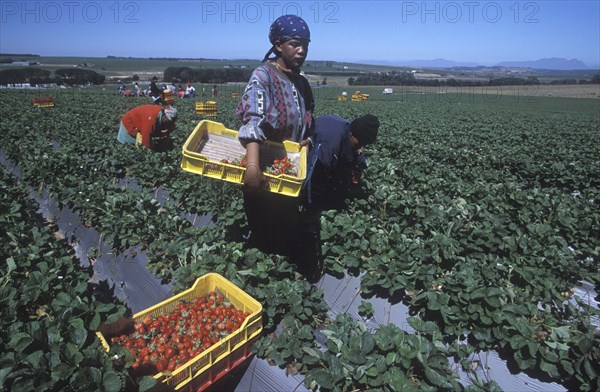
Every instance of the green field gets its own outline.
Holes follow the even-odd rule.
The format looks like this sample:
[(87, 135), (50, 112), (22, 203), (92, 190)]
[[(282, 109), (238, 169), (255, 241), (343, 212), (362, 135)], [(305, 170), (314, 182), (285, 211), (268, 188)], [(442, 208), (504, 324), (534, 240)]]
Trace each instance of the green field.
[[(148, 98), (127, 98), (103, 88), (26, 91), (0, 90), (0, 151), (2, 155), (0, 221), (3, 225), (0, 266), (2, 319), (0, 380), (12, 391), (46, 390), (59, 391), (85, 386), (89, 390), (123, 391), (131, 361), (118, 366), (101, 350), (94, 334), (99, 324), (123, 314), (124, 304), (88, 282), (90, 268), (80, 268), (70, 245), (54, 237), (55, 223), (39, 219), (29, 192), (44, 190), (62, 206), (74, 209), (85, 226), (97, 229), (116, 255), (138, 246), (148, 252), (148, 269), (182, 290), (206, 272), (219, 272), (263, 304), (265, 332), (254, 348), (257, 355), (288, 371), (304, 374), (306, 386), (327, 391), (383, 390), (388, 391), (497, 391), (502, 380), (485, 379), (471, 369), (469, 386), (460, 383), (455, 368), (469, 372), (469, 361), (475, 353), (496, 350), (512, 369), (541, 381), (555, 382), (570, 390), (599, 390), (600, 340), (597, 302), (578, 293), (583, 281), (600, 290), (600, 100), (543, 97), (527, 91), (510, 96), (472, 90), (396, 90), (394, 94), (383, 95), (380, 88), (359, 88), (370, 96), (368, 101), (337, 101), (341, 91), (355, 92), (347, 87), (315, 88), (316, 115), (331, 113), (351, 118), (372, 112), (382, 120), (378, 142), (365, 150), (368, 161), (361, 192), (338, 211), (323, 211), (320, 222), (325, 272), (334, 276), (359, 275), (363, 317), (369, 318), (368, 301), (376, 296), (409, 307), (409, 326), (388, 324), (369, 331), (364, 321), (343, 314), (333, 318), (320, 289), (308, 283), (286, 257), (246, 248), (238, 230), (246, 226), (240, 186), (184, 172), (180, 168), (182, 145), (201, 117), (195, 114), (192, 100), (176, 100), (180, 113), (172, 151), (157, 154), (116, 143), (119, 117)], [(216, 120), (235, 130), (240, 126), (231, 94), (244, 86), (221, 86)], [(180, 215), (184, 213), (212, 215), (217, 225), (197, 228)], [(32, 98), (53, 95), (57, 106), (46, 110), (32, 107)], [(155, 200), (158, 187), (169, 191), (169, 200), (162, 206)], [(121, 187), (123, 178), (136, 181), (140, 189)], [(135, 380), (143, 391), (152, 383), (147, 377)], [(327, 340), (322, 347), (315, 338), (316, 331)]]

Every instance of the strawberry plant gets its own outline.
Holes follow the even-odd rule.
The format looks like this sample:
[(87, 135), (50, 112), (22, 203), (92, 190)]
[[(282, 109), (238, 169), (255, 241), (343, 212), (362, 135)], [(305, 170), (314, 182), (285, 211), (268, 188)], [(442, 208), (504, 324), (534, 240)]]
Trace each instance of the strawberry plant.
[[(337, 277), (349, 273), (360, 277), (361, 315), (369, 317), (368, 299), (375, 295), (404, 303), (410, 308), (412, 333), (385, 324), (372, 331), (344, 315), (333, 320), (321, 291), (304, 280), (289, 258), (248, 248), (241, 237), (246, 229), (241, 192), (236, 185), (184, 173), (179, 167), (183, 142), (200, 119), (189, 100), (175, 101), (180, 113), (172, 149), (158, 154), (115, 143), (116, 132), (121, 115), (146, 100), (105, 94), (100, 89), (51, 91), (57, 107), (43, 112), (31, 105), (32, 92), (0, 90), (2, 185), (0, 221), (3, 225), (1, 280), (2, 322), (10, 328), (2, 334), (1, 381), (13, 390), (62, 390), (73, 384), (85, 390), (117, 390), (130, 381), (126, 364), (116, 364), (100, 350), (93, 333), (98, 324), (124, 313), (124, 305), (90, 282), (85, 259), (78, 263), (65, 243), (54, 239), (55, 225), (40, 218), (29, 196), (41, 192), (78, 215), (85, 226), (97, 230), (116, 254), (135, 248), (146, 252), (148, 269), (173, 284), (175, 291), (187, 288), (196, 277), (208, 272), (219, 272), (264, 304), (265, 335), (254, 345), (257, 355), (289, 371), (305, 374), (307, 387), (329, 390), (373, 389), (395, 390), (499, 390), (495, 381), (472, 377), (472, 384), (463, 387), (447, 362), (448, 358), (468, 370), (468, 356), (495, 349), (514, 368), (574, 390), (597, 390), (600, 357), (596, 307), (581, 298), (576, 288), (585, 282), (599, 290), (600, 169), (598, 101), (537, 97), (535, 102), (522, 103), (513, 97), (498, 97), (492, 104), (482, 96), (460, 96), (445, 100), (434, 94), (406, 94), (401, 97), (340, 104), (325, 87), (318, 90), (316, 113), (334, 113), (350, 119), (371, 112), (382, 121), (377, 143), (365, 149), (369, 165), (361, 180), (360, 190), (339, 209), (320, 213), (320, 233), (326, 272)], [(236, 130), (235, 99), (222, 99), (216, 120)], [(153, 381), (141, 377), (134, 388), (145, 390)], [(199, 226), (196, 217), (207, 217), (208, 224)]]

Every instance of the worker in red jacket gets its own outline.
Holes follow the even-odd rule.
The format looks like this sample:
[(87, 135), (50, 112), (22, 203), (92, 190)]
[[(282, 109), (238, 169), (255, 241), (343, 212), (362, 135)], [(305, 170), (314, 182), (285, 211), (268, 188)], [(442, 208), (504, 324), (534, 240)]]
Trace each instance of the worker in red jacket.
[(148, 104), (137, 107), (129, 111), (122, 117), (119, 130), (117, 137), (118, 141), (124, 144), (132, 144), (141, 145), (152, 150), (157, 150), (167, 142), (170, 134), (174, 129), (177, 116), (177, 112), (176, 108), (169, 106), (164, 107), (156, 105), (152, 105)]

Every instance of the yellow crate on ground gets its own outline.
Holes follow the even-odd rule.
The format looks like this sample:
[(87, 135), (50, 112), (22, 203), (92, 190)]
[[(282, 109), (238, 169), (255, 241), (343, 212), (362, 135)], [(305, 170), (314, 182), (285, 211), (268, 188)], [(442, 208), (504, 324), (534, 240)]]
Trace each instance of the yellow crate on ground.
[(165, 89), (161, 94), (161, 99), (163, 100), (164, 104), (170, 105), (175, 103), (175, 96), (171, 90)]
[[(160, 303), (133, 315), (131, 323), (142, 321), (147, 315), (156, 316), (168, 314), (175, 310), (178, 303), (193, 300), (215, 291), (225, 296), (233, 305), (236, 309), (251, 313), (240, 327), (174, 371), (168, 376), (164, 373), (155, 374), (154, 378), (177, 391), (200, 391), (206, 388), (241, 363), (251, 355), (252, 344), (259, 336), (263, 329), (262, 318), (262, 305), (248, 294), (228, 280), (216, 273), (209, 273), (198, 278), (192, 287)], [(111, 331), (111, 326), (103, 326), (97, 335), (106, 351), (110, 351), (109, 338), (118, 334), (117, 329)], [(123, 329), (121, 324), (118, 329)]]
[(369, 94), (362, 93), (359, 91), (354, 92), (351, 97), (352, 101), (361, 101), (368, 100), (369, 98)]
[(54, 97), (50, 96), (49, 97), (39, 98), (33, 98), (33, 105), (34, 107), (43, 108), (51, 108), (55, 106), (54, 103), (53, 98)]
[[(216, 179), (235, 183), (243, 184), (246, 169), (241, 163), (246, 151), (239, 141), (237, 131), (226, 128), (223, 124), (209, 120), (202, 120), (197, 125), (188, 138), (182, 149), (183, 158), (181, 164), (182, 170)], [(306, 147), (300, 148), (298, 143), (287, 141), (280, 143), (266, 141), (260, 145), (260, 162), (261, 168), (269, 181), (269, 191), (275, 193), (293, 197), (297, 197), (306, 178), (307, 152)], [(291, 161), (298, 175), (281, 174), (277, 175), (265, 173), (264, 169), (272, 164), (275, 160), (285, 158)]]
[(195, 106), (195, 110), (196, 114), (199, 114), (209, 116), (216, 116), (218, 112), (217, 107), (217, 102), (215, 101), (208, 101), (204, 102), (196, 102)]

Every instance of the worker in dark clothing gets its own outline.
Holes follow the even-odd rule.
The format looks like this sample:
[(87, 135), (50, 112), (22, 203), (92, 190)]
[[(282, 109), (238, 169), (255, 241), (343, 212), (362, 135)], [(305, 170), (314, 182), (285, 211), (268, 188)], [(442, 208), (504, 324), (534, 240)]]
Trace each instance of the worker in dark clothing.
[(380, 123), (376, 116), (368, 114), (350, 122), (350, 121), (339, 116), (333, 115), (323, 115), (315, 119), (315, 133), (312, 138), (313, 145), (309, 155), (308, 174), (305, 187), (305, 202), (310, 206), (317, 206), (322, 209), (325, 205), (331, 206), (343, 201), (347, 196), (352, 186), (357, 185), (367, 164), (363, 151), (363, 146), (375, 143)]
[(379, 120), (374, 115), (366, 115), (351, 122), (341, 117), (333, 115), (325, 115), (315, 118), (314, 134), (309, 138), (311, 146), (307, 167), (307, 175), (302, 192), (301, 199), (304, 208), (298, 219), (297, 246), (292, 249), (302, 272), (310, 282), (316, 282), (323, 274), (323, 260), (321, 252), (320, 225), (321, 210), (341, 209), (352, 188), (358, 184), (363, 171), (367, 165), (363, 151), (363, 147), (375, 142), (379, 126)]
[(156, 76), (151, 79), (150, 87), (150, 91), (149, 95), (152, 99), (153, 103), (159, 105), (163, 104), (163, 102), (161, 96), (161, 91), (156, 84), (157, 80), (158, 80)]

